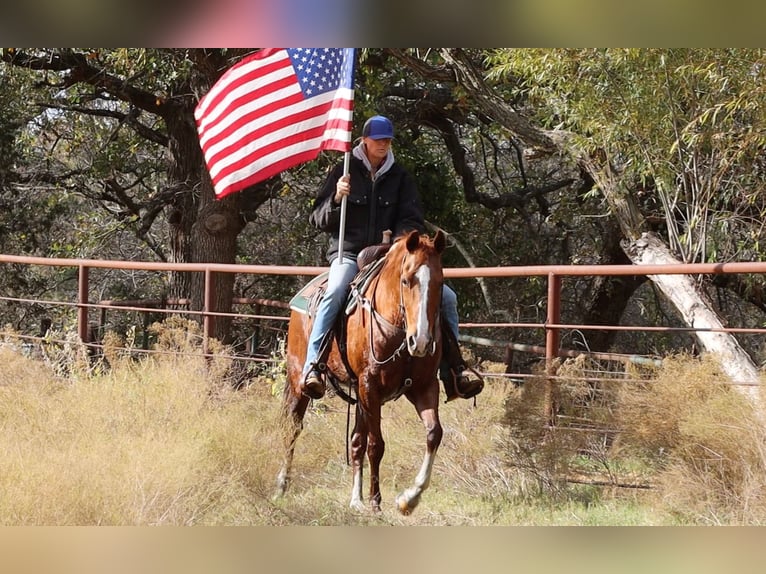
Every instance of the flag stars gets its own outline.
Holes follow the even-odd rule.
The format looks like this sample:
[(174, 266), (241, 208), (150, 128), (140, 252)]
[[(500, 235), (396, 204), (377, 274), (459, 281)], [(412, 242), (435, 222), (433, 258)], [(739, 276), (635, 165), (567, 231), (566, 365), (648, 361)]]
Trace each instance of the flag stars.
[(305, 95), (318, 95), (336, 89), (341, 86), (351, 87), (350, 79), (352, 62), (344, 57), (346, 50), (342, 49), (288, 49), (299, 84)]

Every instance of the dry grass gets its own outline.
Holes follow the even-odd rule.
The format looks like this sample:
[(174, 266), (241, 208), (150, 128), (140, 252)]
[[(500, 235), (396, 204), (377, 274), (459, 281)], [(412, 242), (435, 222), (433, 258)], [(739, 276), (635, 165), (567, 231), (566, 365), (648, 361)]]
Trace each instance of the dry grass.
[[(25, 357), (6, 344), (0, 351), (4, 366), (0, 387), (0, 525), (148, 525), (237, 524), (276, 525), (435, 525), (512, 524), (518, 522), (510, 498), (512, 475), (503, 460), (506, 429), (500, 422), (506, 393), (503, 383), (488, 385), (475, 408), (470, 401), (453, 402), (440, 409), (445, 431), (431, 486), (415, 514), (402, 518), (392, 506), (395, 493), (409, 485), (420, 465), (425, 450), (425, 433), (413, 407), (404, 399), (385, 405), (383, 417), (387, 448), (382, 470), (383, 512), (379, 514), (355, 513), (348, 508), (352, 475), (345, 461), (347, 407), (338, 397), (315, 401), (306, 417), (306, 428), (297, 445), (293, 486), (284, 499), (272, 500), (280, 450), (278, 381), (262, 375), (240, 390), (233, 390), (221, 360), (207, 366), (201, 358), (169, 355), (133, 360), (113, 337), (108, 353), (110, 368), (81, 369), (62, 375), (47, 362)], [(188, 352), (197, 343), (178, 339), (177, 333), (161, 338), (167, 346)]]
[(701, 359), (682, 356), (665, 361), (665, 365), (651, 384), (641, 387), (625, 387), (620, 403), (620, 418), (624, 431), (621, 436), (620, 448), (650, 461), (658, 470), (659, 494), (663, 505), (685, 522), (712, 524), (765, 524), (766, 517), (766, 431), (758, 421), (751, 403), (731, 385), (727, 384), (716, 361), (709, 357)]
[[(184, 351), (185, 356), (161, 355), (136, 361), (118, 338), (107, 339), (108, 366), (83, 364), (81, 351), (73, 348), (69, 368), (63, 369), (62, 351), (45, 359), (28, 359), (6, 339), (0, 347), (4, 367), (0, 379), (0, 525), (438, 525), (760, 523), (763, 516), (763, 442), (738, 394), (713, 383), (715, 368), (704, 362), (675, 360), (642, 387), (595, 385), (575, 382), (559, 385), (555, 394), (562, 419), (624, 429), (615, 443), (613, 434), (566, 432), (566, 425), (551, 433), (542, 414), (542, 377), (519, 389), (502, 377), (489, 377), (475, 408), (472, 401), (455, 401), (440, 408), (444, 434), (431, 485), (415, 514), (401, 517), (392, 506), (396, 493), (409, 485), (423, 460), (425, 434), (412, 406), (403, 398), (384, 406), (383, 419), (386, 448), (381, 477), (383, 512), (377, 514), (350, 511), (351, 472), (345, 460), (347, 409), (341, 399), (329, 397), (312, 404), (296, 449), (293, 484), (285, 498), (272, 500), (281, 447), (279, 418), (281, 370), (262, 372), (238, 390), (233, 390), (230, 361), (221, 357), (207, 363), (197, 355), (199, 340), (193, 326), (172, 322), (156, 331), (161, 349)], [(595, 469), (615, 481), (651, 477), (657, 486), (651, 493), (573, 485), (563, 479)], [(590, 366), (570, 361), (560, 371), (573, 375)], [(497, 366), (481, 365), (486, 373)]]
[[(233, 490), (248, 484), (249, 469), (227, 467), (228, 438), (246, 432), (256, 433), (257, 418), (248, 415), (242, 396), (211, 395), (202, 365), (187, 361), (143, 362), (105, 374), (61, 380), (39, 368), (33, 378), (24, 378), (0, 387), (0, 420), (4, 429), (0, 443), (4, 455), (0, 464), (0, 522), (7, 524), (188, 524), (217, 521), (217, 513), (228, 514), (226, 500)], [(28, 363), (28, 359), (4, 356), (4, 364)], [(248, 447), (255, 452), (254, 441)]]
[(714, 357), (697, 358), (678, 356), (665, 358), (662, 369), (630, 369), (625, 384), (618, 381), (620, 373), (600, 371), (601, 380), (591, 378), (599, 367), (582, 357), (567, 361), (557, 369), (557, 375), (566, 380), (553, 383), (551, 395), (555, 404), (556, 422), (554, 429), (543, 414), (546, 397), (546, 379), (542, 374), (525, 385), (519, 401), (509, 401), (505, 419), (513, 430), (508, 452), (509, 465), (519, 470), (527, 497), (548, 496), (560, 501), (571, 500), (576, 490), (572, 483), (595, 483), (615, 487), (601, 492), (597, 501), (605, 503), (607, 491), (618, 500), (621, 487), (644, 486), (652, 488), (634, 496), (680, 524), (766, 524), (766, 433), (747, 398), (727, 381)]

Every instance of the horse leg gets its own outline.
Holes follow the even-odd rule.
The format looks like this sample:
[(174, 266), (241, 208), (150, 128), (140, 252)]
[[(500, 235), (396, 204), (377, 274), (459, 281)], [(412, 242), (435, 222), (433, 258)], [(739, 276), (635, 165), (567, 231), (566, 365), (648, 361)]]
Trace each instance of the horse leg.
[(350, 507), (355, 510), (360, 511), (365, 510), (362, 494), (364, 457), (367, 449), (367, 439), (368, 435), (366, 419), (363, 408), (357, 403), (354, 428), (352, 432), (350, 447), (353, 473), (353, 477)]
[(385, 443), (382, 435), (381, 426), (381, 422), (380, 407), (378, 406), (375, 413), (371, 414), (368, 421), (368, 438), (367, 455), (370, 466), (370, 503), (371, 509), (375, 512), (380, 512), (381, 497), (379, 476), (380, 464), (385, 451)]
[(428, 397), (415, 400), (410, 399), (413, 403), (426, 429), (426, 452), (419, 471), (412, 486), (402, 491), (396, 498), (397, 507), (402, 514), (407, 515), (411, 513), (419, 503), (422, 493), (428, 488), (436, 453), (440, 444), (443, 432), (438, 413), (438, 383), (435, 384), (436, 393), (429, 393)]
[(282, 464), (277, 477), (277, 485), (276, 498), (284, 495), (290, 483), (293, 458), (296, 442), (302, 430), (304, 416), (310, 399), (294, 389), (292, 385), (288, 382), (284, 392), (283, 399), (281, 422), (282, 424), (280, 429), (283, 434), (284, 447)]

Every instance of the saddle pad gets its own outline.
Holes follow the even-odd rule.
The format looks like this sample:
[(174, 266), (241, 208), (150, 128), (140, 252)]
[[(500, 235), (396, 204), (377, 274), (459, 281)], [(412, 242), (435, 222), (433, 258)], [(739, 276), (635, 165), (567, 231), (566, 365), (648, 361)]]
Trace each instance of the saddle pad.
[(292, 298), (289, 303), (291, 309), (304, 314), (308, 314), (309, 304), (312, 298), (316, 296), (317, 291), (324, 290), (329, 274), (327, 271), (318, 275), (298, 291)]
[[(311, 306), (317, 304), (326, 288), (329, 270), (317, 276), (302, 288), (290, 301), (290, 308), (300, 313), (312, 315), (314, 310)], [(385, 257), (382, 257), (363, 268), (352, 281), (345, 308), (345, 314), (350, 315), (358, 301), (364, 293), (371, 279), (375, 277), (383, 265)]]

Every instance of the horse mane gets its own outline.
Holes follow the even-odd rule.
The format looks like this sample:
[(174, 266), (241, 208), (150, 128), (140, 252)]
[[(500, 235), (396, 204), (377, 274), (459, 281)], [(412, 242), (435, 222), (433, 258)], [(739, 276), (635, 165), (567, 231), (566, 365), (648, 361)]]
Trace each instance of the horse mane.
[(416, 251), (419, 247), (422, 240), (425, 244), (425, 237), (422, 237), (417, 230), (413, 230), (396, 238), (392, 245), (383, 256), (384, 262), (378, 275), (378, 279), (383, 274), (386, 267), (396, 267), (396, 278), (399, 279), (399, 268), (405, 255), (409, 251)]
[[(420, 252), (425, 259), (430, 259), (434, 256), (440, 256), (447, 242), (444, 235), (440, 230), (432, 239), (428, 235), (415, 230), (411, 230), (397, 238), (383, 257), (382, 265), (372, 278), (371, 282), (372, 292), (371, 299), (373, 306), (377, 306), (381, 300), (395, 301), (400, 296), (401, 288), (398, 284), (402, 278), (406, 255)], [(399, 308), (398, 303), (391, 302), (383, 307), (393, 308)], [(386, 285), (387, 289), (379, 290), (382, 285)]]
[[(418, 247), (419, 243), (423, 243), (423, 247), (427, 248), (429, 244), (439, 251), (436, 242), (436, 238), (430, 238), (426, 235), (421, 233), (416, 230), (412, 230), (400, 236), (393, 243), (383, 243), (371, 245), (361, 250), (357, 256), (357, 265), (360, 270), (386, 256), (395, 244), (401, 244), (403, 241), (409, 251), (415, 251)], [(416, 233), (418, 236), (418, 243), (416, 243), (414, 237)]]

